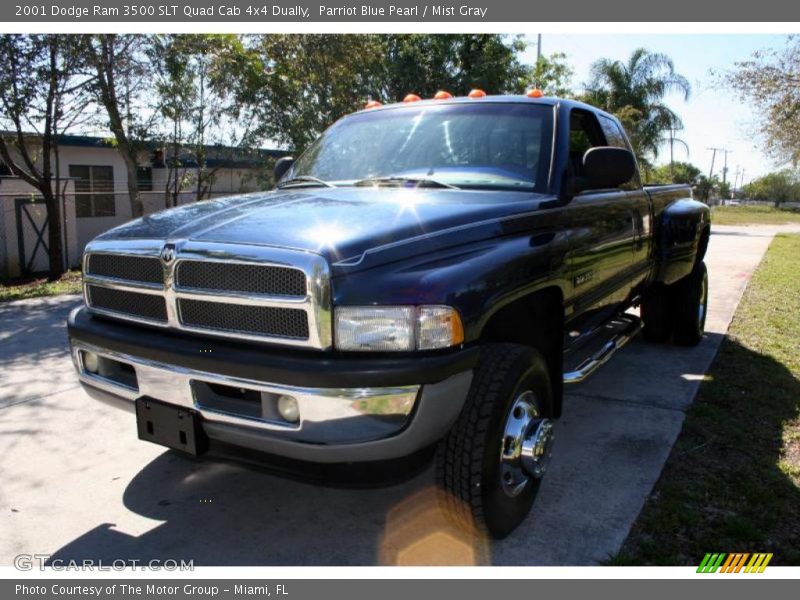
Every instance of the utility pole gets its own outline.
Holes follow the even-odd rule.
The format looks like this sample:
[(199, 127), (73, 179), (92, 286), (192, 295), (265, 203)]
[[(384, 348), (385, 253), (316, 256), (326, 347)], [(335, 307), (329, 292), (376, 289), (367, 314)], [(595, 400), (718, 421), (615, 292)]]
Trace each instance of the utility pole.
[(710, 181), (713, 176), (714, 167), (716, 154), (718, 150), (721, 150), (718, 148), (712, 147), (708, 147), (707, 150), (711, 150), (712, 152), (712, 158), (711, 165), (708, 178), (710, 183)]
[(537, 36), (537, 49), (535, 69), (535, 78), (533, 83), (535, 88), (541, 88), (541, 82), (539, 79), (540, 76), (539, 71), (540, 64), (542, 52), (541, 53), (542, 45), (542, 35), (540, 32)]
[(727, 180), (727, 174), (728, 170), (727, 163), (728, 154), (732, 153), (733, 152), (722, 147), (721, 151), (723, 152), (724, 156), (723, 179), (723, 184), (725, 184)]
[(723, 179), (724, 184), (727, 180), (727, 155), (733, 152), (723, 147), (708, 147), (707, 150), (711, 150), (713, 152), (712, 156), (711, 167), (709, 173), (709, 180), (712, 178), (714, 169), (716, 153), (719, 152), (724, 154)]

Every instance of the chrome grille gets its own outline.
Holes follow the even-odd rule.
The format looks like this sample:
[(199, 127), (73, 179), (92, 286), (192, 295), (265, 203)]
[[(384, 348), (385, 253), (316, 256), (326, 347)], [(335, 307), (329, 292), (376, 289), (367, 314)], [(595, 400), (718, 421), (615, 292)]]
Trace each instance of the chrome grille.
[(297, 269), (264, 265), (229, 263), (225, 262), (181, 261), (176, 269), (175, 283), (177, 289), (186, 288), (220, 291), (231, 291), (269, 295), (305, 297), (306, 293), (306, 275)]
[(113, 317), (214, 336), (270, 342), (283, 345), (328, 349), (332, 346), (329, 270), (326, 261), (318, 255), (300, 251), (207, 242), (176, 241), (170, 243), (173, 250), (171, 260), (164, 261), (160, 257), (165, 242), (158, 240), (112, 240), (93, 242), (87, 247), (84, 260), (84, 287), (86, 304), (92, 310)]
[(93, 275), (132, 281), (157, 284), (163, 283), (164, 277), (162, 264), (158, 257), (152, 257), (125, 255), (103, 254), (91, 254), (87, 262), (87, 273)]
[(250, 334), (278, 336), (305, 340), (309, 338), (308, 319), (305, 311), (297, 309), (262, 306), (253, 306), (206, 301), (181, 299), (178, 302), (180, 322), (184, 325), (195, 328), (212, 329)]
[(166, 302), (163, 296), (143, 293), (138, 293), (94, 285), (88, 285), (87, 290), (87, 295), (90, 307), (104, 311), (108, 311), (136, 317), (146, 320), (167, 323), (167, 318)]

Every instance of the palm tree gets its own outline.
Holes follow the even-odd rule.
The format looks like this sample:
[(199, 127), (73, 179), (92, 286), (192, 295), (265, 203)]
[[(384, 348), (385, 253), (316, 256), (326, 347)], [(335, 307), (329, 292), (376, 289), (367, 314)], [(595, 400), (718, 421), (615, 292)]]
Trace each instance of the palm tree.
[(640, 48), (633, 51), (626, 62), (617, 60), (601, 59), (593, 63), (585, 97), (586, 101), (618, 116), (628, 131), (636, 153), (642, 159), (648, 156), (657, 157), (661, 145), (670, 139), (669, 132), (681, 129), (683, 125), (679, 116), (663, 103), (665, 95), (675, 92), (682, 94), (685, 101), (689, 98), (691, 87), (689, 81), (683, 76), (675, 72), (674, 64), (669, 56)]
[(670, 160), (669, 164), (670, 166), (670, 174), (674, 176), (674, 166), (675, 162), (674, 155), (674, 148), (676, 144), (680, 145), (685, 149), (687, 160), (690, 156), (690, 150), (688, 145), (685, 140), (676, 136), (676, 127), (671, 127), (668, 132), (668, 136), (665, 141), (669, 144)]

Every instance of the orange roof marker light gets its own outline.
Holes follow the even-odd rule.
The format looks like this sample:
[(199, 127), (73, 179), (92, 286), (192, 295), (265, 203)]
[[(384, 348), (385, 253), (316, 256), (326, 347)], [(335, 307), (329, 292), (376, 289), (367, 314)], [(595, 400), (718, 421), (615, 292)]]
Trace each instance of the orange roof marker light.
[(415, 94), (411, 93), (408, 93), (403, 100), (404, 103), (416, 102), (421, 100), (421, 97)]
[(530, 98), (541, 98), (545, 95), (544, 94), (541, 89), (535, 88), (533, 88), (527, 92), (526, 96)]
[(440, 90), (439, 92), (438, 90), (434, 96), (434, 99), (439, 100), (444, 100), (449, 99), (453, 97), (450, 93), (446, 91)]
[(468, 97), (473, 99), (477, 99), (482, 98), (487, 96), (486, 92), (480, 89), (474, 89), (469, 92)]
[(365, 106), (366, 109), (371, 109), (380, 107), (382, 105), (381, 101), (373, 100), (368, 102)]

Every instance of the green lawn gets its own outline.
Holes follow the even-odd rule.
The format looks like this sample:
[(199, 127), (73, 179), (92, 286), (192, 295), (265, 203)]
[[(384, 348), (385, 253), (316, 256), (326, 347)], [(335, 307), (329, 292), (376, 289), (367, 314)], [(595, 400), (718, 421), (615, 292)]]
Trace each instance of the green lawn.
[(48, 282), (46, 278), (38, 278), (16, 281), (8, 285), (0, 284), (0, 302), (11, 301), (46, 296), (51, 296), (65, 294), (77, 294), (81, 292), (81, 273), (77, 270), (72, 270), (64, 274), (59, 281)]
[(722, 225), (775, 224), (794, 223), (800, 223), (800, 211), (776, 209), (772, 206), (750, 205), (740, 205), (736, 206), (718, 206), (712, 208), (712, 223)]
[(800, 280), (797, 262), (800, 255), (800, 236), (777, 236), (749, 284), (730, 329), (692, 407), (688, 411), (682, 431), (670, 455), (663, 472), (619, 555), (610, 564), (659, 565), (698, 565), (706, 552), (774, 552), (771, 564), (800, 565)]

